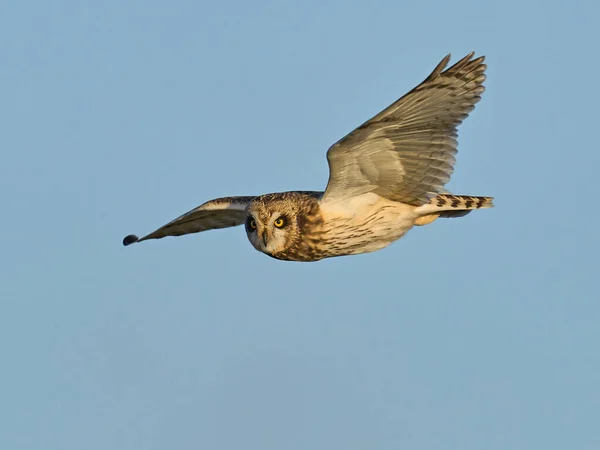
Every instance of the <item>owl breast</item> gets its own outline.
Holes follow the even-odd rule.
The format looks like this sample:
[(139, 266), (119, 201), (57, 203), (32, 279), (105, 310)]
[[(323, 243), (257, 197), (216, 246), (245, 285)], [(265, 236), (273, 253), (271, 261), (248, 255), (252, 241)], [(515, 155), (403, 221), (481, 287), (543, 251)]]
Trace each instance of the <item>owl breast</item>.
[(321, 246), (325, 249), (326, 257), (349, 255), (373, 252), (386, 247), (401, 237), (412, 227), (417, 216), (414, 206), (388, 200), (373, 193), (367, 193), (342, 202), (321, 204), (321, 212), (323, 219), (323, 229)]

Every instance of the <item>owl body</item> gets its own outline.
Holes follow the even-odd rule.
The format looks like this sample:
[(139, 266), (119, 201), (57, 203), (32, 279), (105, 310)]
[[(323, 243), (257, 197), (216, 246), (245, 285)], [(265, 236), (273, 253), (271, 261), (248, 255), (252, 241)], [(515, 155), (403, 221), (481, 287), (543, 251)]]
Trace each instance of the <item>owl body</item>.
[(324, 258), (373, 252), (386, 247), (403, 236), (414, 226), (426, 225), (441, 217), (461, 217), (476, 209), (493, 207), (492, 197), (459, 196), (447, 193), (445, 187), (453, 172), (458, 143), (458, 127), (479, 101), (484, 90), (485, 70), (484, 57), (473, 58), (472, 52), (447, 69), (450, 55), (446, 56), (423, 82), (335, 143), (327, 151), (329, 178), (325, 191), (296, 191), (253, 196), (222, 197), (206, 202), (141, 238), (131, 234), (123, 239), (124, 246), (141, 241), (236, 226), (244, 224), (249, 241), (255, 249), (276, 259), (296, 261), (317, 261)]
[[(323, 192), (306, 192), (292, 191), (259, 196), (252, 200), (248, 206), (245, 226), (248, 239), (257, 250), (277, 259), (295, 261), (317, 261), (324, 258), (366, 253), (382, 249), (401, 237), (413, 226), (418, 215), (414, 206), (388, 200), (374, 193), (366, 193), (344, 201), (322, 201)], [(279, 227), (275, 225), (276, 220), (284, 220)]]

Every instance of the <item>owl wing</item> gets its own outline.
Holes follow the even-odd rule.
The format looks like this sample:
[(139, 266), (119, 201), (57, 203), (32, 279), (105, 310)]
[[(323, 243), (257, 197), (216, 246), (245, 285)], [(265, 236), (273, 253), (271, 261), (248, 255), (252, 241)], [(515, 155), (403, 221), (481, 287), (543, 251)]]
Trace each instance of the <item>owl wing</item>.
[(243, 196), (238, 197), (227, 197), (214, 199), (207, 202), (182, 215), (151, 233), (139, 239), (136, 235), (129, 235), (124, 238), (123, 243), (126, 246), (138, 242), (150, 239), (159, 239), (168, 236), (177, 236), (205, 231), (215, 229), (231, 227), (240, 225), (244, 223), (246, 216), (246, 208), (255, 197), (251, 196)]
[(374, 192), (386, 198), (414, 205), (423, 205), (443, 189), (452, 174), (457, 150), (457, 128), (474, 108), (484, 90), (485, 71), (484, 56), (472, 60), (473, 52), (443, 72), (451, 56), (446, 56), (423, 82), (387, 108), (360, 126), (330, 147), (327, 153), (330, 175), (323, 201), (341, 199), (369, 192)]

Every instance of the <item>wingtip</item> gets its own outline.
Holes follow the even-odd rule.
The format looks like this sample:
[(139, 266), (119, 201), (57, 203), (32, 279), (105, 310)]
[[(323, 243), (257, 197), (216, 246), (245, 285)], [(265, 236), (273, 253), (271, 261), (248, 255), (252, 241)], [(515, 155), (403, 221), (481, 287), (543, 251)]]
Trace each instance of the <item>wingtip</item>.
[(452, 54), (448, 53), (437, 65), (431, 73), (425, 80), (424, 82), (426, 82), (432, 80), (441, 74), (448, 64), (450, 60)]
[(134, 243), (137, 243), (139, 240), (138, 236), (132, 234), (127, 236), (123, 239), (123, 246), (128, 246)]

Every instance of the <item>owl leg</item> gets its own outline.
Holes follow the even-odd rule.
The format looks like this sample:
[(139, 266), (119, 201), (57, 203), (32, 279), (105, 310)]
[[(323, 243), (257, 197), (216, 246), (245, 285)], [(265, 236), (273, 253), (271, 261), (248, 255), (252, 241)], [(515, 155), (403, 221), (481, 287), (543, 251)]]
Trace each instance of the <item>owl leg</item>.
[(424, 216), (418, 217), (415, 221), (415, 225), (417, 226), (421, 226), (429, 224), (436, 220), (440, 216), (440, 212), (436, 214), (429, 214)]

